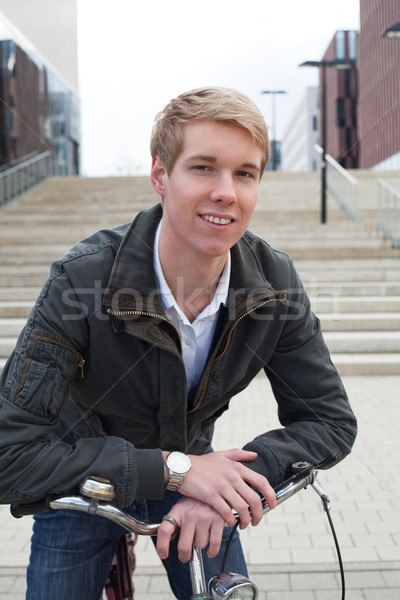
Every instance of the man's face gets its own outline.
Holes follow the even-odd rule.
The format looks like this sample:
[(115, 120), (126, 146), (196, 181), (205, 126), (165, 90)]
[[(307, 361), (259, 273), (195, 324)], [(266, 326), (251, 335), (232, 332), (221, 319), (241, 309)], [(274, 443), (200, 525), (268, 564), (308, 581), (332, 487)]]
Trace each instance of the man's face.
[(185, 253), (193, 259), (223, 257), (242, 236), (247, 229), (257, 201), (262, 151), (247, 131), (238, 126), (206, 120), (185, 124), (183, 132), (183, 148), (174, 165), (172, 172), (168, 175), (165, 167), (157, 156), (153, 161), (151, 177), (154, 188), (164, 197), (162, 237), (160, 241), (170, 256)]

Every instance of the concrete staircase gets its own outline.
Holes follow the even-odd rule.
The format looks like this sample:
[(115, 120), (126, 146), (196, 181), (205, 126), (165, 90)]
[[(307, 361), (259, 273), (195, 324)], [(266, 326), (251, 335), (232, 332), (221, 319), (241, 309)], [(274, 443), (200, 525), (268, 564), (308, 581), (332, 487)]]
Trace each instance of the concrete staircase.
[[(364, 192), (360, 199), (362, 220), (361, 225), (354, 225), (332, 199), (328, 198), (328, 224), (319, 224), (320, 183), (315, 174), (266, 173), (260, 187), (260, 197), (251, 226), (252, 230), (292, 257), (310, 296), (313, 309), (320, 317), (326, 341), (331, 351), (333, 360), (342, 374), (400, 374), (400, 251), (393, 248), (376, 234), (373, 224), (376, 211), (373, 185), (374, 173), (354, 171), (353, 175), (362, 178)], [(158, 201), (146, 177), (101, 179), (55, 178), (42, 184), (0, 212), (0, 370), (4, 365), (7, 357), (14, 347), (16, 339), (48, 274), (50, 264), (73, 244), (101, 228), (114, 227), (131, 220), (138, 211)], [(390, 173), (392, 185), (400, 189), (400, 173), (396, 181)]]

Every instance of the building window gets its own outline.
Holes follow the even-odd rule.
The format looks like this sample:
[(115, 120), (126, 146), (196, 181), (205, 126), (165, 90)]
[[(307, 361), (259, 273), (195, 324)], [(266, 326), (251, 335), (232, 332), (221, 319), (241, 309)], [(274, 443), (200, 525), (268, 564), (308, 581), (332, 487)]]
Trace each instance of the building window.
[(350, 70), (346, 70), (343, 72), (345, 87), (345, 96), (349, 97), (351, 95), (350, 92)]
[(344, 60), (345, 58), (345, 32), (343, 31), (337, 31), (335, 35), (335, 55), (336, 59), (340, 60)]
[(356, 31), (349, 31), (348, 34), (349, 55), (349, 60), (355, 60), (356, 58)]
[(338, 98), (337, 101), (337, 125), (338, 127), (342, 127), (346, 124), (345, 123), (344, 98)]
[(317, 120), (317, 116), (313, 116), (312, 119), (312, 129), (313, 131), (317, 131), (318, 124)]

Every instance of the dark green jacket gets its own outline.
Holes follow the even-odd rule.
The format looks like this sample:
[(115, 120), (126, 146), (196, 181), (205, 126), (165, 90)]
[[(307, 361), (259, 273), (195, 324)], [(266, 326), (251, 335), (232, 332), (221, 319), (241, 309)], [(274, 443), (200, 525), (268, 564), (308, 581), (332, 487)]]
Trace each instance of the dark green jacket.
[(214, 421), (228, 408), (230, 399), (244, 389), (262, 368), (271, 382), (283, 428), (263, 433), (258, 422), (253, 423), (256, 438), (244, 447), (258, 451), (258, 460), (248, 465), (267, 476), (273, 486), (287, 477), (292, 463), (304, 459), (326, 468), (348, 455), (355, 437), (356, 423), (340, 380), (321, 335), (318, 319), (310, 312), (309, 301), (290, 259), (249, 232), (231, 249), (232, 265), (228, 306), (220, 336), (209, 359), (192, 404), (188, 406), (185, 372), (178, 333), (162, 311), (153, 265), (153, 240), (162, 209), (159, 205), (139, 214), (133, 223), (110, 231), (101, 231), (83, 241), (56, 262), (0, 379), (0, 496), (3, 503), (38, 498), (54, 492), (74, 492), (85, 475), (97, 475), (111, 480), (117, 488), (117, 505), (127, 506), (136, 498), (157, 498), (163, 496), (163, 463), (160, 449), (205, 453), (210, 445)]

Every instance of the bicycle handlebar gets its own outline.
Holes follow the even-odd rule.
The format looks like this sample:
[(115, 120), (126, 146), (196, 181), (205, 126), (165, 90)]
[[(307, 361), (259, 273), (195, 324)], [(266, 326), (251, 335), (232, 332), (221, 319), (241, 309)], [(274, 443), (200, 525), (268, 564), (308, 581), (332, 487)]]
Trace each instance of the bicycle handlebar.
[[(80, 511), (104, 517), (118, 524), (128, 531), (143, 535), (156, 535), (160, 524), (143, 522), (138, 520), (111, 504), (92, 499), (86, 499), (81, 496), (69, 496), (55, 497), (51, 496), (45, 499), (34, 502), (22, 504), (12, 504), (10, 508), (11, 513), (16, 519), (24, 516), (63, 509)], [(303, 462), (293, 464), (294, 475), (280, 485), (275, 489), (277, 498), (277, 506), (305, 487), (314, 483), (317, 472), (311, 464)], [(264, 498), (262, 498), (264, 515), (271, 509)]]

